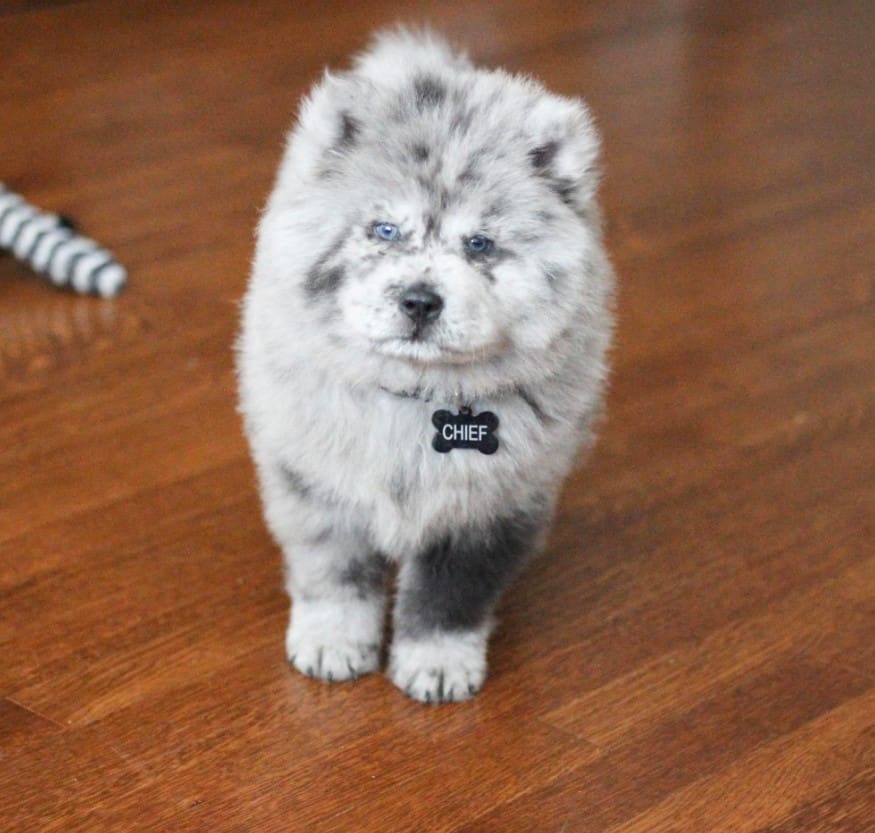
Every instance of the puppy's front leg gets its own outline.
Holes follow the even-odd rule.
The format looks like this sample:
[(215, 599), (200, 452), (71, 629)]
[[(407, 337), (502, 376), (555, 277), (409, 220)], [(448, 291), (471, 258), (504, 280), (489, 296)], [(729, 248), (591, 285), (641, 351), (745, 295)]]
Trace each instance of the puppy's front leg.
[(261, 472), (265, 512), (269, 526), (282, 547), (286, 566), (286, 588), (292, 599), (291, 617), (286, 636), (286, 650), (289, 661), (304, 674), (331, 682), (347, 680), (378, 669), (382, 639), (386, 598), (386, 560), (371, 549), (365, 535), (352, 524), (344, 511), (329, 500), (299, 475), (287, 468), (272, 467)]
[(423, 702), (447, 702), (467, 700), (480, 690), (486, 675), (486, 654), (492, 611), (502, 591), (537, 547), (547, 519), (543, 508), (516, 511), (488, 522), (453, 531), (428, 545), (414, 557), (403, 564), (399, 576), (398, 596), (394, 612), (394, 637), (391, 651), (389, 673), (392, 681), (409, 696)]
[(363, 551), (352, 557), (350, 553), (350, 541), (335, 533), (318, 542), (293, 548), (287, 555), (289, 570), (288, 586), (292, 601), (291, 617), (286, 636), (286, 650), (289, 661), (300, 671), (310, 676), (333, 682), (350, 679), (378, 670), (385, 605), (384, 579), (386, 563), (380, 555)]

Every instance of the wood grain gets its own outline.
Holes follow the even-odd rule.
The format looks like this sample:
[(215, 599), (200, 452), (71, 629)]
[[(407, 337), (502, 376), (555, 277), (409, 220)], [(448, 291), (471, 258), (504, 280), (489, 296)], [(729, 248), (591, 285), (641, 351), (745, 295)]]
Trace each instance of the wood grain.
[(723, 4), (715, 0), (621, 3), (415, 1), (404, 18), (431, 22), (483, 61), (536, 75), (558, 91), (588, 98), (605, 139), (603, 200), (610, 246), (622, 282), (609, 414), (591, 461), (568, 481), (546, 555), (506, 597), (491, 654), (492, 674), (480, 698), (464, 706), (428, 709), (407, 701), (381, 675), (330, 688), (289, 672), (281, 644), (287, 612), (277, 551), (265, 531), (235, 407), (232, 348), (256, 223), (298, 99), (326, 63), (337, 65), (402, 10), (391, 3), (151, 2), (19, 0), (0, 7), (0, 179), (47, 209), (61, 211), (118, 254), (131, 273), (130, 289), (115, 302), (59, 294), (4, 256), (0, 265), (0, 831), (446, 831), (862, 833), (875, 829), (875, 318), (875, 95), (875, 5), (858, 0)]

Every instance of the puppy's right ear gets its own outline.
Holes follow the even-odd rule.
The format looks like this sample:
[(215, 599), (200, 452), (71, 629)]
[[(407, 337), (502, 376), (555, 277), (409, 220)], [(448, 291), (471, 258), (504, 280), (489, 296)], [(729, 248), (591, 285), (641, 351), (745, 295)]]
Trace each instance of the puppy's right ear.
[(293, 174), (304, 179), (308, 179), (330, 166), (331, 155), (343, 154), (356, 145), (361, 123), (355, 112), (357, 103), (366, 99), (365, 82), (349, 73), (332, 73), (326, 72), (321, 82), (316, 85), (302, 103), (297, 123), (289, 135), (287, 150), (287, 165)]
[(579, 210), (584, 209), (593, 198), (598, 182), (598, 164), (599, 140), (589, 111), (581, 101), (552, 94), (542, 94), (530, 110), (525, 127), (530, 145), (529, 159), (535, 172), (546, 179), (564, 202)]

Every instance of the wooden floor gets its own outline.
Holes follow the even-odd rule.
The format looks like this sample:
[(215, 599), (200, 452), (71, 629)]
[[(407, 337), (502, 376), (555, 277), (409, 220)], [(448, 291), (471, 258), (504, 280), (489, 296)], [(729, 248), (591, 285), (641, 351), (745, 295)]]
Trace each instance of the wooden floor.
[[(875, 4), (869, 0), (596, 2), (414, 2), (407, 11), (394, 2), (6, 2), (0, 8), (0, 179), (44, 207), (71, 215), (129, 266), (131, 287), (117, 302), (78, 298), (53, 290), (6, 257), (0, 259), (0, 831), (102, 831), (454, 831), (859, 833), (875, 830), (875, 369), (875, 49)], [(588, 98), (605, 141), (604, 204), (611, 248), (622, 284), (609, 418), (591, 464), (568, 483), (547, 554), (508, 596), (491, 652), (492, 673), (481, 696), (470, 704), (433, 709), (409, 702), (380, 675), (332, 688), (290, 672), (282, 652), (286, 614), (278, 552), (265, 531), (235, 407), (231, 350), (259, 207), (266, 197), (296, 101), (326, 62), (339, 65), (375, 27), (399, 16), (435, 23), (481, 60), (537, 75), (558, 91)]]

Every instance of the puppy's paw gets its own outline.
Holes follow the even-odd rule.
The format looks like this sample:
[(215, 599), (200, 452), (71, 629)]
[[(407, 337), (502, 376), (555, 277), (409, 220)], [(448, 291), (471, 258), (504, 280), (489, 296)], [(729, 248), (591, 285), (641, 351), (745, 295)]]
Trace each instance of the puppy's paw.
[(304, 602), (293, 605), (292, 617), (286, 636), (286, 651), (289, 661), (305, 675), (329, 682), (337, 682), (354, 679), (364, 674), (376, 671), (379, 667), (382, 615), (382, 609), (358, 603), (343, 605), (335, 603)]
[(407, 696), (425, 703), (461, 702), (474, 696), (482, 687), (486, 674), (486, 655), (487, 637), (485, 633), (476, 632), (440, 633), (421, 639), (397, 638), (392, 646), (389, 669), (390, 678)]
[(300, 671), (308, 676), (330, 682), (338, 682), (355, 679), (360, 676), (377, 670), (379, 663), (379, 646), (375, 643), (358, 643), (328, 644), (320, 640), (296, 640), (290, 639), (286, 641), (289, 661)]

